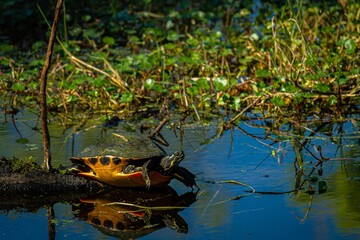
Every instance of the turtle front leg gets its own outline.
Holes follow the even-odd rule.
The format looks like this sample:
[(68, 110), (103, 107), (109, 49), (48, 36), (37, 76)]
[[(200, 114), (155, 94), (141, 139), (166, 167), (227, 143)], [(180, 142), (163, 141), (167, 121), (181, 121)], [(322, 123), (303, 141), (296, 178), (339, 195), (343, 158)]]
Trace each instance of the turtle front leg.
[(124, 174), (128, 174), (140, 171), (142, 169), (141, 167), (137, 167), (134, 165), (127, 165), (129, 166), (125, 166), (122, 170), (122, 171)]
[(147, 162), (143, 164), (142, 169), (142, 173), (144, 180), (146, 184), (147, 189), (149, 189), (151, 184), (151, 180), (149, 174), (149, 170), (151, 166), (151, 160), (147, 161)]
[(195, 178), (196, 176), (188, 170), (185, 168), (177, 165), (173, 172), (173, 177), (188, 187), (191, 187), (193, 191), (195, 186), (199, 191), (199, 188), (196, 182)]

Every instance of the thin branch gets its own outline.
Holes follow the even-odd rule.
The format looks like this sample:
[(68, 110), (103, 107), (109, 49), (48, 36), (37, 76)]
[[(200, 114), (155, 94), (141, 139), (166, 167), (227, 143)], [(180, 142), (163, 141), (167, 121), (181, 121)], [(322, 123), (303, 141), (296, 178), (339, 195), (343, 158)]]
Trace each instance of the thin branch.
[(42, 70), (40, 82), (40, 115), (42, 126), (42, 130), (44, 149), (44, 168), (50, 171), (51, 169), (51, 161), (50, 140), (50, 136), (47, 124), (47, 109), (46, 94), (47, 76), (51, 60), (52, 53), (55, 40), (56, 36), (56, 32), (59, 15), (63, 1), (64, 0), (58, 0), (55, 11), (54, 20), (51, 30), (45, 61), (44, 66)]

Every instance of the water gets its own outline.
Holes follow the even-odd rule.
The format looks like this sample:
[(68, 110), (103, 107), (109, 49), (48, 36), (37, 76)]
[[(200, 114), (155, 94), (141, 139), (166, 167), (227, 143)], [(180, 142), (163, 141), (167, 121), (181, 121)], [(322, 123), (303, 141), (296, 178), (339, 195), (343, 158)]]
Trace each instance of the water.
[[(292, 192), (296, 184), (294, 163), (295, 155), (291, 137), (286, 137), (283, 141), (275, 143), (271, 140), (264, 138), (265, 132), (262, 128), (254, 127), (252, 123), (244, 123), (239, 126), (244, 132), (236, 128), (226, 131), (220, 138), (216, 138), (216, 121), (210, 125), (193, 125), (183, 126), (184, 134), (164, 128), (161, 133), (171, 146), (165, 150), (171, 152), (182, 149), (187, 156), (181, 165), (197, 175), (197, 180), (200, 190), (197, 194), (197, 200), (192, 203), (190, 198), (188, 208), (165, 211), (143, 209), (135, 211), (133, 207), (119, 205), (108, 208), (96, 208), (91, 202), (109, 203), (115, 199), (129, 202), (141, 199), (162, 199), (154, 203), (140, 203), (161, 206), (173, 206), (179, 200), (179, 196), (189, 191), (185, 186), (174, 180), (170, 185), (173, 190), (163, 193), (139, 193), (119, 192), (90, 199), (79, 207), (79, 203), (59, 202), (53, 205), (55, 234), (52, 239), (118, 239), (111, 232), (94, 227), (91, 223), (91, 214), (103, 221), (107, 218), (114, 222), (122, 220), (121, 224), (141, 219), (136, 224), (128, 225), (127, 229), (134, 229), (146, 221), (153, 223), (152, 228), (133, 231), (122, 231), (122, 237), (148, 239), (263, 239), (267, 238), (280, 239), (360, 239), (360, 205), (358, 201), (360, 193), (360, 167), (359, 132), (354, 122), (344, 123), (339, 133), (340, 125), (329, 125), (327, 133), (315, 135), (306, 146), (307, 150), (302, 150), (307, 175), (317, 162), (315, 158), (321, 156), (317, 149), (320, 144), (322, 155), (331, 159), (323, 164), (321, 176), (317, 168), (311, 176), (317, 177), (311, 185), (315, 193), (309, 194), (309, 184), (305, 182), (303, 191)], [(30, 211), (15, 209), (3, 212), (0, 216), (0, 239), (21, 239), (30, 236), (34, 239), (51, 239), (48, 234), (48, 205)], [(17, 115), (17, 126), (23, 137), (30, 141), (25, 144), (15, 143), (19, 136), (11, 122), (0, 125), (0, 135), (3, 140), (0, 144), (1, 155), (21, 157), (31, 155), (41, 160), (41, 133), (32, 129), (36, 124), (37, 116), (26, 112)], [(102, 137), (101, 127), (89, 127), (86, 131), (64, 130), (58, 126), (52, 125), (50, 131), (52, 135), (53, 165), (70, 165), (68, 158)], [(324, 193), (319, 194), (319, 183), (325, 181), (327, 187)], [(187, 233), (181, 233), (182, 219), (186, 222)], [(172, 224), (177, 230), (165, 225), (165, 219)], [(112, 216), (112, 210), (123, 215)], [(251, 194), (251, 188), (255, 189), (258, 193)], [(290, 136), (289, 132), (281, 132), (285, 136)], [(301, 136), (294, 134), (300, 142)], [(231, 184), (230, 180), (241, 184)], [(273, 137), (277, 135), (267, 135)]]

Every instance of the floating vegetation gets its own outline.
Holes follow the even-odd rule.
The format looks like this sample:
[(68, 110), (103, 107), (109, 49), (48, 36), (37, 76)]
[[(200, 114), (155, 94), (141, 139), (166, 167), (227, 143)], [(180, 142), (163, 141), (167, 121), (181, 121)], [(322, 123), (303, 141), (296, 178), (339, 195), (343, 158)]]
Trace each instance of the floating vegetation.
[[(50, 111), (70, 113), (76, 111), (86, 111), (105, 113), (129, 113), (160, 108), (165, 113), (176, 108), (194, 115), (197, 120), (202, 119), (204, 114), (215, 113), (241, 112), (246, 106), (253, 105), (248, 110), (266, 117), (289, 117), (293, 119), (305, 119), (310, 116), (317, 118), (342, 118), (349, 114), (358, 113), (359, 95), (359, 55), (360, 30), (358, 25), (360, 4), (355, 1), (308, 3), (304, 1), (282, 5), (263, 3), (258, 10), (249, 4), (224, 2), (220, 4), (213, 0), (204, 5), (188, 2), (178, 5), (174, 0), (165, 6), (149, 1), (129, 4), (127, 8), (121, 5), (99, 10), (97, 3), (90, 3), (77, 24), (71, 19), (76, 16), (72, 9), (76, 4), (68, 4), (64, 14), (70, 16), (63, 20), (54, 54), (54, 60), (50, 70), (48, 89), (48, 107)], [(37, 107), (39, 100), (39, 76), (46, 44), (40, 39), (32, 43), (31, 50), (22, 52), (16, 43), (9, 41), (0, 44), (1, 85), (0, 90), (3, 94), (2, 104), (4, 109), (16, 107)]]

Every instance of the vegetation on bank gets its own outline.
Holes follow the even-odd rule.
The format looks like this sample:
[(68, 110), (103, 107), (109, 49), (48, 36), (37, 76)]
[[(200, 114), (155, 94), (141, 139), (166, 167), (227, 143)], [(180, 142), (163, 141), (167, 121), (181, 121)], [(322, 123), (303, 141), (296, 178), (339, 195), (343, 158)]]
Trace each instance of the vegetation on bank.
[[(264, 117), (295, 117), (298, 122), (310, 117), (319, 119), (330, 118), (340, 119), (349, 114), (358, 113), (360, 82), (359, 84), (360, 4), (354, 0), (334, 2), (323, 1), (317, 4), (306, 0), (277, 5), (266, 2), (259, 4), (248, 1), (208, 1), (186, 2), (169, 1), (165, 4), (146, 0), (139, 3), (110, 1), (106, 7), (94, 0), (85, 4), (64, 2), (62, 23), (58, 30), (58, 40), (48, 78), (48, 106), (50, 111), (70, 113), (75, 111), (86, 112), (98, 112), (111, 115), (115, 112), (119, 115), (139, 111), (155, 109), (164, 113), (177, 109), (191, 113), (197, 119), (201, 119), (208, 113), (223, 114), (231, 112), (235, 115), (247, 109)], [(29, 33), (33, 29), (29, 26), (22, 26), (28, 39), (13, 38), (6, 29), (0, 30), (3, 40), (0, 46), (0, 91), (3, 97), (1, 101), (3, 109), (22, 108), (36, 108), (40, 100), (39, 91), (39, 80), (46, 50), (47, 37), (37, 39)], [(53, 12), (53, 8), (37, 8), (28, 2), (24, 7), (33, 7), (30, 16), (41, 16), (44, 33), (50, 32), (46, 23), (48, 14)], [(19, 1), (5, 1), (3, 13), (16, 20), (26, 20), (24, 15), (17, 15), (13, 7), (23, 2)], [(0, 22), (2, 27), (7, 23)]]
[[(248, 124), (262, 127), (274, 143), (280, 143), (285, 139), (291, 142), (295, 152), (294, 164), (296, 177), (295, 189), (302, 189), (307, 182), (309, 193), (326, 191), (326, 182), (313, 176), (315, 172), (321, 177), (323, 164), (332, 159), (323, 155), (319, 146), (313, 154), (311, 138), (317, 134), (333, 135), (337, 128), (329, 121), (342, 119), (359, 113), (359, 82), (360, 4), (353, 0), (326, 1), (315, 3), (300, 0), (293, 4), (290, 0), (280, 6), (267, 1), (259, 4), (248, 1), (180, 1), (168, 1), (164, 4), (149, 0), (134, 3), (130, 1), (108, 1), (108, 6), (93, 0), (85, 3), (70, 1), (63, 5), (63, 16), (58, 31), (58, 37), (48, 78), (48, 109), (56, 113), (65, 113), (68, 118), (75, 116), (74, 112), (103, 114), (105, 122), (104, 126), (118, 123), (120, 117), (133, 112), (158, 113), (161, 118), (174, 111), (184, 112), (198, 120), (202, 120), (214, 114), (233, 116), (221, 130), (235, 126), (238, 119), (249, 118)], [(0, 20), (0, 91), (2, 95), (0, 102), (4, 111), (15, 113), (17, 108), (38, 109), (39, 102), (40, 76), (44, 61), (53, 6), (45, 5), (50, 1), (41, 1), (38, 7), (24, 0), (5, 0), (0, 9), (8, 21)], [(33, 158), (11, 162), (13, 171), (23, 172), (35, 166)], [(279, 155), (281, 151), (280, 144), (278, 152), (272, 149), (271, 156)], [(259, 123), (258, 118), (272, 118)], [(39, 28), (33, 31), (34, 20)], [(308, 120), (320, 120), (327, 124)], [(252, 115), (243, 115), (250, 110)], [(340, 126), (337, 134), (344, 130)]]

